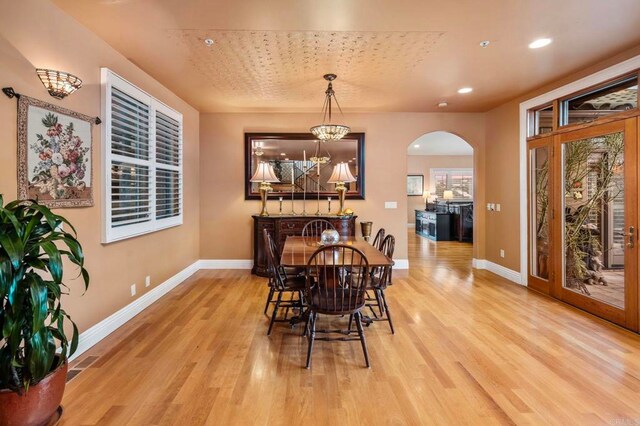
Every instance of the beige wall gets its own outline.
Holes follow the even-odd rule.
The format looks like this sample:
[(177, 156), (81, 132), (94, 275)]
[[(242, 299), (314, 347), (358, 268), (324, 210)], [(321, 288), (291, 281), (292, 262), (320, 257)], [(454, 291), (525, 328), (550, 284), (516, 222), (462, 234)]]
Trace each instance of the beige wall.
[[(101, 230), (101, 126), (95, 126), (93, 136), (93, 181), (95, 206), (90, 208), (60, 209), (56, 212), (64, 215), (76, 226), (86, 254), (87, 267), (92, 277), (90, 289), (82, 298), (79, 281), (69, 281), (73, 293), (65, 299), (65, 308), (83, 331), (134, 300), (130, 295), (130, 284), (137, 283), (138, 297), (198, 259), (199, 241), (199, 211), (197, 187), (199, 180), (198, 160), (199, 142), (199, 113), (163, 87), (100, 39), (47, 1), (33, 0), (12, 1), (11, 7), (3, 7), (0, 18), (0, 87), (13, 86), (16, 91), (91, 116), (100, 116), (100, 66), (108, 67), (183, 114), (184, 118), (184, 177), (185, 181), (184, 222), (182, 226), (107, 245), (100, 244)], [(7, 201), (17, 197), (16, 168), (16, 99), (10, 100), (2, 95), (0, 101), (0, 191)], [(45, 67), (68, 71), (77, 75), (84, 80), (83, 88), (60, 102), (49, 96), (35, 74), (35, 67)], [(152, 287), (144, 288), (145, 275), (151, 275)], [(68, 277), (75, 277), (75, 272), (68, 270)]]
[[(305, 132), (320, 119), (319, 114), (251, 114), (231, 113), (227, 114), (202, 114), (200, 119), (201, 139), (200, 159), (201, 177), (200, 196), (201, 218), (201, 258), (206, 259), (252, 259), (252, 214), (259, 212), (259, 201), (244, 201), (244, 155), (243, 132)], [(382, 113), (378, 114), (345, 114), (344, 121), (356, 132), (365, 132), (366, 200), (356, 201), (347, 200), (347, 205), (355, 210), (359, 220), (370, 220), (374, 222), (374, 230), (381, 226), (396, 236), (396, 258), (407, 258), (407, 239), (406, 235), (407, 203), (406, 190), (407, 148), (417, 137), (433, 131), (442, 130), (457, 134), (481, 152), (483, 148), (485, 132), (483, 114), (401, 113)], [(483, 158), (481, 154), (475, 156), (475, 167), (480, 173), (479, 183), (482, 183)], [(384, 209), (384, 201), (396, 201), (399, 207), (394, 210)], [(476, 257), (482, 256), (483, 244), (478, 244)], [(481, 243), (484, 236), (479, 232), (475, 240)], [(275, 211), (277, 202), (271, 201), (271, 210)], [(479, 214), (477, 220), (482, 223), (485, 214)]]
[[(434, 187), (430, 181), (430, 170), (434, 168), (473, 168), (473, 156), (458, 156), (436, 155), (407, 155), (407, 174), (420, 174), (424, 176), (424, 191), (429, 190), (433, 191)], [(407, 222), (411, 224), (415, 223), (415, 209), (425, 209), (425, 200), (420, 196), (407, 196)]]

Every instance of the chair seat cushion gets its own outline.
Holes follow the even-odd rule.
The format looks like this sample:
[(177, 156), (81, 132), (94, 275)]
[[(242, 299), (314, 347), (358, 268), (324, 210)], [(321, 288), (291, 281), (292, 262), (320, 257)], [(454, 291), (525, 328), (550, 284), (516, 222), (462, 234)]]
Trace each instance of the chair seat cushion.
[(348, 290), (336, 290), (335, 296), (331, 290), (328, 295), (323, 291), (319, 291), (316, 289), (312, 289), (311, 293), (311, 303), (314, 308), (315, 309), (322, 313), (330, 313), (334, 312), (337, 314), (352, 312), (361, 308), (365, 302), (363, 293), (358, 296), (352, 295), (351, 300), (349, 300), (349, 295)]
[(285, 286), (287, 290), (293, 290), (295, 291), (304, 290), (306, 286), (306, 278), (303, 276), (291, 276), (293, 277), (288, 277), (285, 281)]

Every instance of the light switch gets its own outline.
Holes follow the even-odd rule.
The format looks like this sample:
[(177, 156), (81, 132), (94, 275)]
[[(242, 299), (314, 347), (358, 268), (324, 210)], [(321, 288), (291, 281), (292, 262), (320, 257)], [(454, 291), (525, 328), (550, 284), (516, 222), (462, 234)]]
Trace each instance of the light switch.
[(397, 202), (393, 201), (386, 201), (385, 204), (385, 209), (397, 209)]
[(501, 208), (499, 203), (497, 204), (496, 205), (495, 210), (499, 212), (500, 210), (501, 212)]

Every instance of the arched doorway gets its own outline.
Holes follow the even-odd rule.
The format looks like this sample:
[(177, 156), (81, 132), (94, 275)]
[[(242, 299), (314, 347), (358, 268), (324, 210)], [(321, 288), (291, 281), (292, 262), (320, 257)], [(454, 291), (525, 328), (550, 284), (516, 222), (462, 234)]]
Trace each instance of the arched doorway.
[(460, 264), (471, 268), (474, 239), (476, 172), (474, 165), (474, 148), (460, 136), (446, 131), (434, 131), (422, 135), (407, 146), (407, 216), (408, 230), (410, 241), (414, 241), (418, 254), (425, 251), (435, 253), (438, 245), (449, 248), (457, 253), (458, 260), (467, 259)]

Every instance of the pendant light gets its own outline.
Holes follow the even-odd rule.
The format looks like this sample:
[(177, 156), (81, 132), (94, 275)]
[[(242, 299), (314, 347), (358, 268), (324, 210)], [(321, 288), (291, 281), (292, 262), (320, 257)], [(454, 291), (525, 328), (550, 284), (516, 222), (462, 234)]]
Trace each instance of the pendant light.
[(321, 125), (314, 126), (310, 130), (315, 137), (322, 141), (333, 141), (340, 140), (350, 132), (350, 128), (347, 126), (332, 123), (332, 100), (335, 100), (336, 105), (341, 113), (342, 115), (342, 111), (337, 100), (331, 83), (338, 77), (334, 74), (324, 74), (324, 79), (328, 81), (328, 87), (325, 93), (325, 99), (322, 111), (323, 113), (323, 121)]

